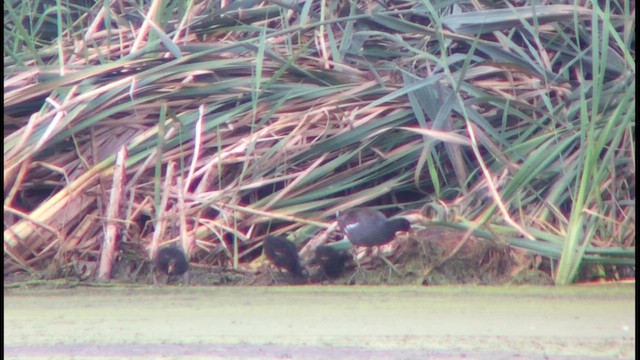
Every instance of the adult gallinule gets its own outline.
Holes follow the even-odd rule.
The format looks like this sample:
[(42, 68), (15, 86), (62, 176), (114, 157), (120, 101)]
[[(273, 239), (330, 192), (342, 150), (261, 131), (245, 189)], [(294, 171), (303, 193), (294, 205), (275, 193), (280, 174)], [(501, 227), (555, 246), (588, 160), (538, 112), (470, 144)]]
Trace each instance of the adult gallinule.
[(184, 253), (180, 249), (170, 246), (169, 247), (165, 247), (159, 250), (155, 260), (155, 265), (159, 271), (167, 275), (167, 284), (169, 284), (172, 276), (179, 276), (185, 274), (189, 268), (189, 264)]
[[(361, 208), (348, 211), (338, 216), (338, 226), (340, 230), (352, 244), (354, 248), (359, 246), (368, 247), (380, 246), (389, 243), (394, 239), (396, 232), (401, 231), (412, 231), (410, 223), (406, 218), (396, 218), (388, 219), (384, 214), (379, 211), (367, 208)], [(401, 274), (390, 261), (383, 256), (379, 256), (395, 271)], [(356, 256), (356, 266), (360, 269), (359, 263)]]
[(324, 275), (329, 278), (336, 278), (341, 275), (345, 266), (345, 262), (351, 257), (347, 254), (339, 251), (330, 246), (322, 245), (316, 248), (314, 257), (310, 263), (319, 265), (322, 270)]
[(342, 214), (337, 219), (339, 228), (354, 246), (363, 246), (370, 247), (383, 245), (393, 240), (397, 231), (411, 231), (411, 226), (409, 221), (404, 218), (399, 218), (387, 219), (386, 216), (379, 211), (367, 208), (362, 208), (349, 211)]
[(286, 269), (290, 273), (299, 277), (305, 277), (305, 272), (300, 262), (298, 253), (294, 243), (281, 236), (268, 235), (263, 242), (264, 254), (271, 263), (277, 267)]

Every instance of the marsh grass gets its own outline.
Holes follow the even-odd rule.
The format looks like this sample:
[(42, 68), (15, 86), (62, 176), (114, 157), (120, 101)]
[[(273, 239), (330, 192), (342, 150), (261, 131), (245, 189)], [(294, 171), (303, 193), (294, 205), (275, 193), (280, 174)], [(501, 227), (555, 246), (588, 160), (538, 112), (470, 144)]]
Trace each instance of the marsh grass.
[[(627, 2), (582, 2), (578, 5), (440, 4), (408, 0), (387, 3), (250, 1), (220, 2), (122, 2), (36, 1), (5, 3), (4, 92), (5, 274), (21, 270), (40, 275), (51, 263), (59, 264), (58, 275), (82, 262), (99, 262), (107, 227), (118, 224), (121, 242), (137, 244), (141, 259), (172, 242), (185, 248), (196, 264), (239, 268), (257, 259), (265, 233), (290, 233), (300, 246), (330, 224), (336, 211), (363, 205), (461, 227), (464, 231), (544, 257), (557, 284), (571, 284), (585, 263), (635, 267), (635, 9)], [(125, 180), (116, 186), (112, 181), (118, 150), (126, 147)], [(113, 205), (109, 196), (119, 186), (123, 199)], [(430, 224), (417, 220), (416, 227)]]

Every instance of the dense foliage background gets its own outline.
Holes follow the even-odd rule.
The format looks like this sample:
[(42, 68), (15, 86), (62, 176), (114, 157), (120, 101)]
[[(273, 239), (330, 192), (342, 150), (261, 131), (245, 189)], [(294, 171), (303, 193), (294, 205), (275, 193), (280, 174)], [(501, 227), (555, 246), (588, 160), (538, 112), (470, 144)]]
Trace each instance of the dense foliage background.
[(87, 272), (93, 277), (110, 278), (116, 249), (132, 249), (133, 258), (145, 259), (166, 243), (180, 242), (195, 264), (239, 268), (258, 258), (264, 234), (292, 232), (300, 247), (330, 224), (337, 211), (359, 206), (374, 206), (389, 215), (406, 214), (418, 229), (445, 225), (487, 241), (504, 243), (543, 264), (558, 285), (572, 283), (585, 265), (591, 264), (607, 278), (634, 276), (635, 260), (635, 4), (627, 1), (581, 1), (566, 5), (535, 2), (325, 1), (32, 1), (5, 1), (4, 82), (4, 275), (18, 272), (55, 277)]

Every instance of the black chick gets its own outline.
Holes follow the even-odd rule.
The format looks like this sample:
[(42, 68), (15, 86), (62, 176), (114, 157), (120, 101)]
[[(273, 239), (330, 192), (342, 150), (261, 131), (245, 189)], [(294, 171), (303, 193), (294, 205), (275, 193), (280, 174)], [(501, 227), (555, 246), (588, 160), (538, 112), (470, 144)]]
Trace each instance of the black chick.
[(271, 235), (268, 235), (263, 242), (264, 254), (271, 263), (277, 267), (286, 269), (291, 274), (301, 277), (305, 277), (305, 272), (300, 262), (295, 244), (283, 237)]
[(349, 254), (337, 250), (329, 246), (324, 245), (316, 247), (315, 255), (311, 263), (319, 265), (326, 277), (335, 279), (341, 275), (344, 269), (346, 261), (350, 258)]
[(179, 276), (185, 274), (189, 268), (189, 264), (184, 253), (179, 249), (175, 247), (166, 247), (159, 250), (155, 260), (155, 264), (158, 270), (167, 275), (167, 283), (168, 285), (172, 276)]

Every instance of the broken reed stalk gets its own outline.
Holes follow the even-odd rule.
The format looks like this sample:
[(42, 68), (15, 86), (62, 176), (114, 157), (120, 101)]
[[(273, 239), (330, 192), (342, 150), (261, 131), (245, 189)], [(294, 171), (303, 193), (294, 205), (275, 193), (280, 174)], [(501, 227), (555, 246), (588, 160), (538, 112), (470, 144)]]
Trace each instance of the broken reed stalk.
[(183, 179), (182, 175), (178, 175), (177, 180), (178, 202), (177, 206), (178, 210), (177, 214), (179, 222), (179, 229), (181, 241), (181, 246), (187, 258), (190, 259), (190, 255), (195, 245), (195, 241), (194, 236), (189, 236), (189, 230), (187, 226), (187, 219), (186, 215), (187, 211), (184, 199), (185, 190), (183, 186)]
[(158, 250), (160, 240), (163, 236), (166, 223), (168, 216), (165, 216), (170, 193), (170, 189), (174, 174), (176, 165), (175, 161), (169, 161), (167, 165), (163, 192), (160, 201), (160, 206), (155, 207), (154, 211), (156, 214), (156, 222), (149, 251), (150, 260), (154, 260)]
[(117, 249), (118, 223), (120, 219), (121, 210), (121, 203), (122, 195), (125, 191), (124, 187), (126, 171), (126, 161), (128, 157), (126, 146), (122, 146), (116, 157), (116, 162), (111, 191), (109, 205), (107, 212), (104, 240), (103, 238), (101, 251), (99, 271), (99, 279), (105, 281), (110, 280), (115, 254)]

